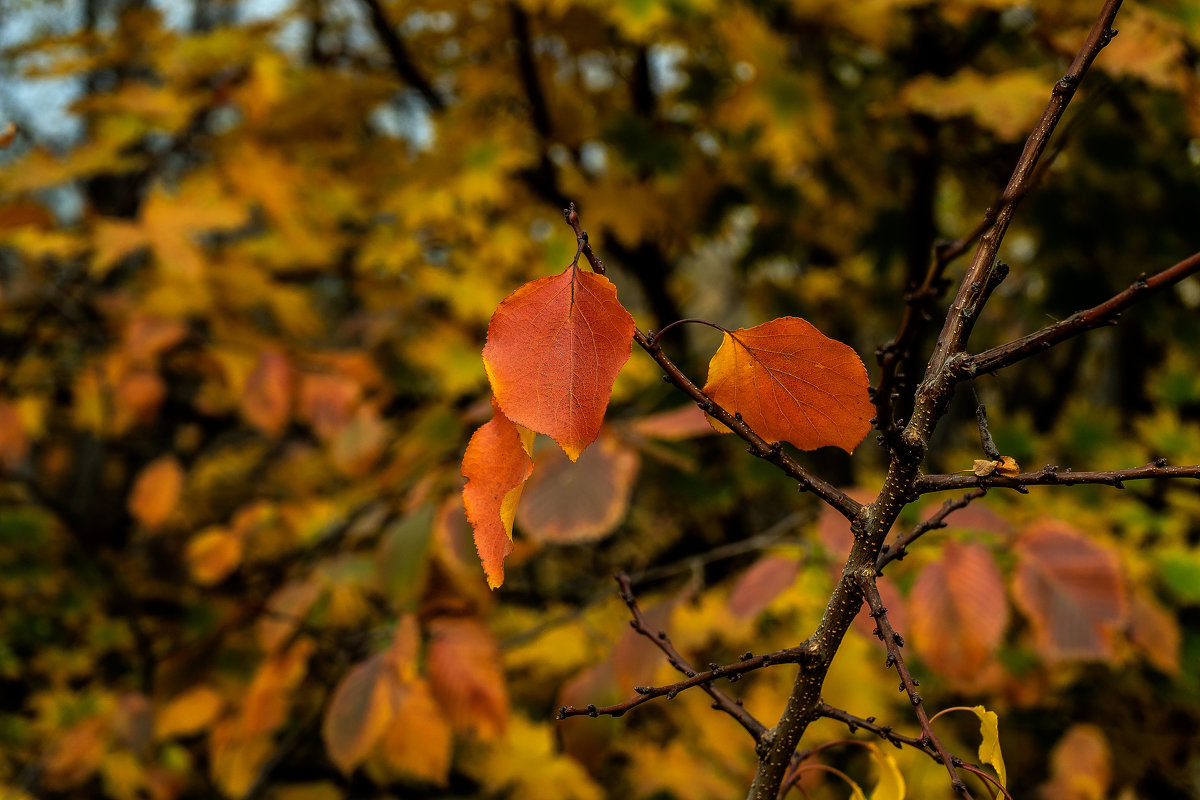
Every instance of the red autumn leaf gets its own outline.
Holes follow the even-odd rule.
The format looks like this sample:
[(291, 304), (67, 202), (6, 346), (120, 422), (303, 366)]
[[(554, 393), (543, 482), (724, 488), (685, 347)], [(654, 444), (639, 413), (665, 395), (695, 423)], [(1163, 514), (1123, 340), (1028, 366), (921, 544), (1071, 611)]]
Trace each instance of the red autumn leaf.
[(630, 357), (635, 323), (617, 299), (615, 287), (605, 277), (571, 266), (558, 275), (529, 281), (501, 302), (490, 322), (483, 357), (491, 387), (501, 410), (516, 424), (553, 437), (573, 461), (598, 436), (617, 373)]
[(1065, 522), (1049, 520), (1037, 523), (1023, 531), (1016, 542), (1018, 565), (1013, 584), (1014, 599), (1032, 624), (1036, 646), (1049, 661), (1072, 658), (1106, 659), (1114, 656), (1113, 633), (1126, 614), (1126, 592), (1116, 554)]
[(710, 362), (708, 379), (703, 392), (731, 413), (739, 413), (748, 425), (767, 441), (787, 441), (805, 451), (833, 444), (850, 453), (870, 430), (874, 407), (868, 398), (868, 377), (861, 360), (851, 347), (826, 337), (804, 319), (785, 316), (750, 328), (727, 331), (720, 347)]
[(962, 544), (949, 539), (944, 545), (941, 558), (926, 565), (913, 586), (910, 597), (910, 631), (916, 651), (939, 673), (957, 685), (969, 688), (977, 683), (992, 660), (1008, 623), (1008, 609), (1005, 584), (989, 551), (978, 544)]
[(779, 555), (768, 555), (760, 559), (741, 576), (730, 595), (728, 603), (730, 611), (736, 616), (743, 619), (755, 617), (762, 611), (779, 595), (793, 584), (799, 572), (799, 562), (796, 558)]
[(12, 470), (17, 468), (29, 453), (29, 440), (26, 434), (17, 409), (10, 403), (0, 400), (0, 468)]
[(430, 639), (426, 667), (433, 693), (451, 725), (457, 730), (473, 731), (482, 739), (494, 739), (505, 731), (508, 719), (508, 701), (498, 645), (484, 624), (476, 618), (438, 617), (429, 622)]
[(293, 388), (293, 371), (287, 356), (275, 350), (264, 350), (259, 356), (256, 366), (247, 378), (242, 397), (241, 406), (243, 417), (253, 426), (270, 435), (278, 435), (286, 427), (291, 415)]
[(610, 534), (625, 516), (639, 464), (638, 454), (610, 435), (604, 435), (573, 464), (559, 449), (545, 448), (538, 453), (533, 474), (525, 488), (517, 516), (522, 532), (537, 541), (578, 542), (597, 540)]
[(518, 500), (525, 482), (532, 473), (533, 463), (530, 457), (533, 436), (531, 431), (521, 429), (502, 413), (493, 399), (494, 416), (476, 431), (467, 445), (462, 464), (462, 474), (468, 480), (463, 490), (463, 504), (474, 532), (475, 544), (491, 588), (498, 588), (504, 581), (503, 561), (512, 551), (512, 528)]

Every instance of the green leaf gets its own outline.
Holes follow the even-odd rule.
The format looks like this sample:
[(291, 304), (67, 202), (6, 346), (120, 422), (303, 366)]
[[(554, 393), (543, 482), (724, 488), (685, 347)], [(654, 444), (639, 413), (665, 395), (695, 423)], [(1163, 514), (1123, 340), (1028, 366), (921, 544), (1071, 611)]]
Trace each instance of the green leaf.
[(981, 705), (972, 709), (980, 721), (982, 741), (978, 751), (981, 762), (992, 766), (995, 770), (1002, 785), (1007, 786), (1007, 777), (999, 740), (998, 725), (998, 717), (996, 713), (988, 710)]
[(381, 544), (378, 562), (382, 586), (393, 607), (400, 611), (413, 609), (419, 600), (424, 586), (428, 563), (428, 554), (432, 531), (433, 505), (425, 505), (389, 526)]
[(1163, 553), (1158, 557), (1158, 565), (1163, 581), (1176, 597), (1183, 601), (1193, 604), (1200, 604), (1200, 551), (1179, 548)]

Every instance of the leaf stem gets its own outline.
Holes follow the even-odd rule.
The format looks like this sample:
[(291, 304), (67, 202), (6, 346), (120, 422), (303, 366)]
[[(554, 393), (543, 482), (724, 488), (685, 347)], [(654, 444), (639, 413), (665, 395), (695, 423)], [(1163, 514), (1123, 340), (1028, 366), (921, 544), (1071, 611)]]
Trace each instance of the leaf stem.
[(730, 333), (727, 329), (720, 325), (706, 320), (695, 318), (688, 318), (675, 321), (667, 325), (656, 333), (650, 341), (650, 346), (657, 348), (659, 340), (664, 334), (672, 329), (687, 323), (701, 324), (723, 332), (724, 333)]

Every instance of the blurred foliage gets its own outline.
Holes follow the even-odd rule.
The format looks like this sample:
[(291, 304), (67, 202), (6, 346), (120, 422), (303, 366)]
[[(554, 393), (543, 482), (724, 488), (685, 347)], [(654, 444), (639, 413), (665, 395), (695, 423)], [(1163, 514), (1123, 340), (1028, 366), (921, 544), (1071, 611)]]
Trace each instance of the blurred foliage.
[[(794, 313), (868, 357), (898, 326), (905, 287), (925, 272), (935, 241), (968, 233), (1004, 183), (1028, 128), (1096, 13), (1097, 2), (734, 0), (451, 0), (381, 4), (397, 40), (384, 48), (366, 0), (304, 0), (239, 23), (245, 1), (198, 0), (186, 31), (141, 2), (95, 4), (79, 31), (10, 47), (4, 61), (25, 80), (77, 80), (79, 137), (63, 147), (32, 140), (26, 121), (0, 164), (0, 787), (4, 797), (327, 800), (350, 797), (715, 798), (741, 797), (756, 762), (746, 734), (695, 691), (619, 719), (549, 721), (556, 705), (614, 702), (639, 684), (673, 680), (671, 667), (630, 629), (608, 575), (633, 571), (649, 613), (697, 664), (797, 643), (820, 617), (847, 530), (775, 471), (722, 438), (701, 435), (647, 358), (637, 353), (617, 382), (604, 459), (571, 467), (546, 452), (543, 483), (528, 492), (504, 589), (489, 593), (461, 510), (459, 464), (467, 437), (489, 414), (480, 350), (490, 312), (519, 283), (563, 269), (576, 245), (559, 211), (572, 198), (626, 303), (644, 329), (694, 315), (734, 327)], [(888, 570), (886, 601), (901, 632), (914, 631), (915, 666), (929, 707), (982, 704), (995, 711), (1015, 796), (1162, 798), (1200, 797), (1200, 501), (1193, 487), (1163, 483), (990, 493)], [(1061, 128), (1035, 194), (1023, 204), (1002, 254), (1013, 270), (983, 316), (972, 347), (999, 343), (1094, 302), (1200, 248), (1200, 11), (1188, 0), (1130, 4)], [(1106, 328), (976, 384), (1000, 448), (1029, 468), (1051, 463), (1090, 469), (1200, 460), (1200, 282), (1193, 278)], [(911, 713), (867, 628), (850, 633), (824, 690), (827, 702), (912, 732)], [(966, 390), (934, 441), (929, 471), (967, 470), (979, 452)], [(829, 447), (804, 461), (844, 486), (876, 486), (883, 459), (865, 444), (853, 460)], [(762, 721), (775, 722), (792, 677), (779, 667), (733, 686)], [(913, 797), (950, 797), (943, 769), (909, 750), (893, 753)], [(674, 331), (665, 345), (699, 381), (714, 333)], [(867, 748), (831, 747), (821, 757), (868, 788), (880, 775)], [(974, 753), (980, 732), (970, 714), (938, 721), (955, 752)], [(847, 786), (825, 771), (804, 776), (809, 798), (846, 797)], [(978, 566), (986, 591), (947, 578), (965, 553)], [(847, 735), (825, 720), (812, 726), (807, 747)], [(925, 341), (906, 366), (919, 374)]]

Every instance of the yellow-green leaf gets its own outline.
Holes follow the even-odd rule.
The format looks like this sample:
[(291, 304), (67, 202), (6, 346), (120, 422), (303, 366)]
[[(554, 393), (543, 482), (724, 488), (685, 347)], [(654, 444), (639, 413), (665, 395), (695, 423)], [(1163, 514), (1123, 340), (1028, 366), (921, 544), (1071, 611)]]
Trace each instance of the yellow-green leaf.
[(991, 765), (995, 769), (1002, 785), (1007, 785), (1006, 769), (1004, 763), (999, 740), (998, 727), (998, 717), (996, 713), (988, 710), (981, 705), (973, 708), (972, 710), (980, 720), (982, 741), (978, 751), (981, 762)]

